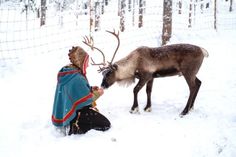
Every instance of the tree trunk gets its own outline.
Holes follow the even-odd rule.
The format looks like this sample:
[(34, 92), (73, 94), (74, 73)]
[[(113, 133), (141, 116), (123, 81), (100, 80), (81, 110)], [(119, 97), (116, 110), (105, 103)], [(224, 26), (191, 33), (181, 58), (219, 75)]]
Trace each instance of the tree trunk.
[(40, 26), (42, 26), (46, 24), (46, 0), (41, 0), (41, 11), (40, 22)]
[(230, 6), (229, 11), (232, 12), (233, 10), (232, 6), (233, 2), (233, 0), (230, 0)]
[(139, 19), (138, 26), (139, 28), (143, 26), (143, 9), (144, 11), (143, 4), (144, 4), (143, 1), (145, 0), (139, 0)]
[(182, 0), (180, 0), (178, 3), (179, 8), (178, 13), (181, 14), (182, 12)]
[(104, 14), (105, 10), (105, 1), (104, 0), (100, 3), (102, 3), (101, 6), (101, 14)]
[(117, 15), (120, 16), (121, 14), (121, 0), (118, 0), (118, 11)]
[(205, 1), (201, 0), (200, 9), (201, 9), (201, 13), (205, 12), (204, 11), (204, 2)]
[(165, 45), (170, 38), (171, 38), (172, 30), (172, 0), (164, 0), (163, 3), (163, 22), (162, 37), (162, 45)]
[(135, 0), (133, 0), (133, 4), (132, 15), (132, 25), (135, 26)]
[(125, 0), (121, 0), (120, 9), (120, 30), (122, 33), (125, 29)]
[(100, 29), (100, 16), (101, 12), (100, 7), (100, 2), (95, 2), (95, 31), (101, 30)]
[(107, 7), (108, 3), (108, 0), (105, 0), (105, 4)]
[(216, 16), (217, 12), (217, 0), (214, 0), (214, 29), (217, 30), (217, 14)]
[(132, 8), (132, 0), (128, 0), (128, 11), (131, 12)]
[(94, 5), (93, 0), (89, 0), (89, 17), (90, 15), (89, 22), (89, 34), (90, 40), (91, 42), (93, 38), (94, 24), (94, 7), (93, 3)]
[(192, 7), (193, 3), (192, 5), (192, 0), (190, 0), (189, 9), (189, 23), (188, 27), (191, 28), (192, 26), (192, 9), (193, 11)]

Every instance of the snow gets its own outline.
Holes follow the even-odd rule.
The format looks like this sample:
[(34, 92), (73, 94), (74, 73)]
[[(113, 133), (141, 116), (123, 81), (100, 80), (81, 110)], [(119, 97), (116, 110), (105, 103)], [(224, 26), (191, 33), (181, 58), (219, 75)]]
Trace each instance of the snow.
[[(222, 30), (219, 31), (205, 30), (201, 32), (190, 32), (182, 34), (177, 31), (174, 33), (169, 44), (174, 43), (191, 43), (204, 47), (209, 53), (209, 57), (204, 59), (202, 66), (198, 74), (198, 78), (202, 81), (202, 85), (197, 96), (194, 108), (188, 115), (181, 117), (179, 115), (184, 108), (189, 94), (188, 87), (183, 77), (172, 77), (155, 79), (152, 94), (152, 112), (144, 112), (143, 109), (146, 103), (146, 95), (144, 87), (139, 94), (139, 104), (140, 114), (130, 114), (129, 111), (133, 102), (133, 88), (135, 84), (128, 87), (121, 87), (116, 84), (106, 90), (104, 94), (97, 102), (100, 112), (106, 116), (111, 122), (112, 126), (110, 130), (103, 132), (92, 130), (83, 135), (64, 136), (55, 129), (51, 122), (51, 115), (56, 83), (56, 76), (59, 69), (68, 63), (67, 52), (60, 52), (58, 56), (53, 53), (47, 53), (32, 55), (26, 55), (20, 59), (20, 64), (14, 63), (5, 70), (0, 76), (0, 93), (1, 97), (0, 104), (1, 109), (0, 112), (1, 126), (0, 135), (0, 156), (5, 157), (30, 157), (55, 156), (59, 157), (66, 156), (101, 156), (106, 157), (115, 156), (139, 156), (158, 157), (156, 156), (169, 157), (177, 156), (186, 157), (234, 157), (236, 154), (236, 95), (236, 66), (235, 62), (236, 54), (236, 30)], [(123, 42), (118, 55), (115, 60), (117, 60), (128, 53), (138, 45), (141, 46), (139, 41), (142, 41), (142, 36), (139, 36), (135, 43), (130, 42), (126, 43)], [(91, 85), (100, 85), (102, 77), (95, 67), (90, 66), (88, 69), (88, 78)], [(121, 38), (126, 39), (126, 37), (135, 35), (135, 31), (121, 34)], [(102, 43), (107, 39), (101, 38), (99, 44), (105, 48), (109, 45)], [(154, 40), (149, 46), (155, 45)], [(114, 51), (111, 45), (110, 52)], [(143, 43), (148, 45), (148, 40)], [(133, 39), (129, 37), (128, 41)]]

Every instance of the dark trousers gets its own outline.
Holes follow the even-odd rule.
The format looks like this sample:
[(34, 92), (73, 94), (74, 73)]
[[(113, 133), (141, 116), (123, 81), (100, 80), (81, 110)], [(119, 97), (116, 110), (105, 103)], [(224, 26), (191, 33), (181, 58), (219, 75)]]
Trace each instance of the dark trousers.
[(76, 112), (78, 116), (73, 119), (70, 123), (70, 128), (69, 135), (74, 134), (83, 134), (92, 129), (103, 131), (105, 131), (109, 129), (111, 125), (109, 120), (103, 115), (97, 111), (93, 109), (89, 106), (88, 107), (84, 107), (84, 108)]

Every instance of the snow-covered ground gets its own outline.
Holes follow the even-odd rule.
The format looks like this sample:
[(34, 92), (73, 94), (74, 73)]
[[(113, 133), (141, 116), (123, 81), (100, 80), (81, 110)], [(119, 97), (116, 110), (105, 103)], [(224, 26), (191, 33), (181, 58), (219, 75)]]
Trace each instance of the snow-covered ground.
[[(48, 54), (28, 57), (22, 64), (17, 64), (17, 70), (9, 71), (7, 76), (1, 77), (0, 82), (1, 107), (0, 114), (1, 123), (0, 140), (0, 154), (4, 157), (16, 156), (20, 157), (35, 156), (66, 156), (75, 155), (91, 156), (95, 155), (102, 156), (161, 156), (214, 157), (218, 156), (225, 157), (234, 157), (236, 154), (236, 94), (236, 66), (235, 61), (236, 53), (236, 32), (227, 32), (209, 33), (208, 35), (189, 39), (187, 38), (182, 41), (177, 41), (173, 38), (171, 43), (182, 42), (187, 42), (197, 44), (206, 48), (209, 52), (209, 58), (205, 58), (202, 66), (199, 72), (198, 76), (203, 82), (196, 100), (194, 109), (187, 116), (180, 118), (179, 114), (184, 107), (188, 96), (188, 88), (183, 77), (172, 77), (159, 79), (155, 79), (152, 97), (153, 110), (149, 113), (142, 111), (146, 101), (146, 96), (144, 88), (139, 95), (139, 104), (141, 112), (139, 115), (131, 114), (128, 112), (132, 104), (133, 98), (132, 90), (134, 85), (127, 88), (114, 85), (106, 91), (104, 95), (98, 100), (98, 106), (101, 112), (110, 119), (112, 126), (108, 132), (90, 131), (86, 135), (64, 136), (57, 132), (52, 125), (50, 120), (56, 81), (56, 75), (60, 67), (68, 63), (67, 56), (62, 57), (58, 57)], [(101, 81), (101, 74), (96, 73), (96, 68), (90, 66), (88, 69), (88, 77), (91, 85), (99, 85)]]
[[(198, 74), (198, 78), (203, 82), (196, 99), (194, 109), (187, 115), (181, 118), (179, 115), (184, 108), (189, 94), (188, 87), (183, 77), (172, 77), (155, 79), (152, 95), (152, 112), (148, 113), (142, 110), (146, 104), (146, 97), (145, 88), (140, 91), (139, 96), (139, 100), (140, 114), (130, 114), (129, 111), (133, 102), (133, 88), (135, 84), (128, 87), (121, 87), (116, 84), (106, 90), (104, 94), (97, 102), (99, 110), (103, 114), (111, 121), (112, 125), (111, 129), (105, 132), (91, 130), (87, 134), (81, 135), (64, 136), (55, 129), (51, 122), (51, 117), (56, 81), (57, 72), (63, 66), (69, 63), (67, 56), (68, 50), (61, 50), (56, 53), (47, 53), (31, 55), (25, 53), (23, 57), (19, 57), (19, 64), (15, 62), (8, 66), (2, 69), (0, 76), (0, 115), (1, 122), (0, 137), (0, 157), (30, 157), (55, 156), (59, 157), (66, 156), (101, 156), (106, 157), (121, 156), (174, 157), (172, 156), (191, 157), (236, 157), (236, 66), (235, 62), (236, 54), (236, 29), (231, 29), (215, 31), (196, 29), (196, 32), (182, 32), (174, 31), (170, 43), (192, 43), (203, 47), (209, 51), (209, 57), (204, 59), (202, 66)], [(121, 46), (115, 60), (117, 60), (139, 45), (145, 45), (152, 46), (157, 45), (157, 41), (151, 40), (143, 40), (143, 36), (137, 36), (139, 30), (148, 35), (151, 30), (143, 29), (125, 32), (121, 34)], [(99, 47), (106, 49), (105, 53), (112, 53), (116, 43), (107, 43), (111, 38), (102, 38), (103, 31), (94, 36), (98, 41)], [(88, 78), (91, 85), (100, 85), (102, 77), (100, 73), (97, 73), (97, 68), (90, 66), (88, 69)], [(47, 48), (51, 49), (50, 44)]]

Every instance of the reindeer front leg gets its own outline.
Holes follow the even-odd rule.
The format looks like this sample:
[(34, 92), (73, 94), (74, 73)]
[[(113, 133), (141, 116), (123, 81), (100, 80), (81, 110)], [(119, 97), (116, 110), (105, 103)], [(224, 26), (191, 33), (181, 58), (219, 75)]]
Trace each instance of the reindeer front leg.
[(145, 84), (147, 82), (144, 80), (140, 79), (139, 81), (133, 90), (134, 98), (133, 106), (132, 107), (130, 111), (130, 113), (139, 113), (138, 102), (138, 93), (142, 88)]
[(139, 81), (133, 90), (134, 96), (134, 100), (133, 105), (130, 111), (130, 113), (139, 113), (138, 104), (138, 93), (146, 83), (149, 79), (150, 80), (151, 75), (147, 73), (141, 72), (143, 73), (136, 73), (136, 78), (140, 79), (139, 80)]

